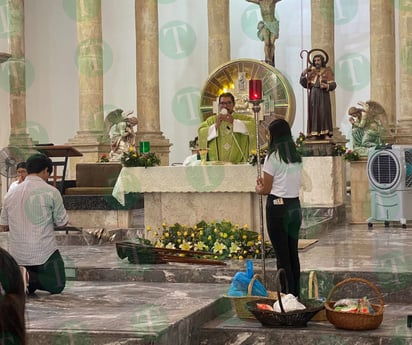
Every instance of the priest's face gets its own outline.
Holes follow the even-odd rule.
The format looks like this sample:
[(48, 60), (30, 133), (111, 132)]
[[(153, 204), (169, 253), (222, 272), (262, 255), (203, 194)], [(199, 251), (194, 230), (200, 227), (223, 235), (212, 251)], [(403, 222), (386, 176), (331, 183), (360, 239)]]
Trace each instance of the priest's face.
[(221, 97), (219, 103), (219, 107), (220, 111), (225, 108), (227, 110), (230, 115), (233, 111), (234, 106), (234, 102), (232, 101), (231, 97)]

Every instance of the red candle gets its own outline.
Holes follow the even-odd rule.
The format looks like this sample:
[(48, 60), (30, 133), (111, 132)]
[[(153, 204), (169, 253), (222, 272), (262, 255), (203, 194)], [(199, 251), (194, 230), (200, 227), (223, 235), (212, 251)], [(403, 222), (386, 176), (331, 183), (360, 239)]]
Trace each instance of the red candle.
[(256, 100), (261, 100), (262, 98), (262, 81), (260, 80), (255, 80), (251, 79), (250, 81), (249, 79), (249, 100), (253, 101)]

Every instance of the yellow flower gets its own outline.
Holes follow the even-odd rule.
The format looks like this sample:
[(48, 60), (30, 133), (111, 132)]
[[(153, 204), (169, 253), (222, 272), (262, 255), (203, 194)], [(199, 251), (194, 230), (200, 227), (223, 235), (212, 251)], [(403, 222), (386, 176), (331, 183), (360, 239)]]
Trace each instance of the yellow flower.
[(240, 255), (239, 258), (239, 260), (243, 260), (244, 259), (243, 256)]
[(147, 226), (147, 231), (151, 231), (152, 230), (151, 226)]
[(247, 235), (243, 235), (242, 238), (244, 240), (248, 239), (247, 238)]
[(205, 249), (205, 245), (204, 242), (200, 241), (194, 244), (194, 250), (197, 251), (197, 250), (199, 251), (203, 251)]
[(202, 229), (200, 232), (199, 230), (199, 234), (201, 237), (204, 233)]
[(170, 235), (169, 232), (165, 232), (164, 234), (165, 238), (169, 238)]
[(246, 224), (242, 227), (246, 230), (248, 229), (248, 224)]
[(181, 239), (177, 239), (177, 242), (180, 243), (182, 242)]
[(210, 241), (211, 239), (212, 241), (212, 238), (210, 234), (207, 239)]
[(258, 150), (255, 149), (251, 150), (251, 154), (254, 155), (258, 154), (257, 153), (257, 151)]
[(226, 248), (228, 247), (224, 244), (220, 242), (215, 242), (215, 243), (212, 249), (213, 249), (213, 252), (216, 253), (222, 254), (224, 250), (228, 249)]
[(160, 241), (158, 240), (155, 244), (154, 246), (157, 248), (163, 248), (164, 246), (164, 244)]
[(166, 245), (166, 248), (171, 249), (176, 249), (174, 244), (170, 242)]
[(158, 235), (159, 235), (157, 231), (156, 232), (155, 231), (153, 235), (155, 236), (153, 237), (158, 237)]
[(164, 221), (162, 224), (163, 229), (164, 227), (165, 229), (167, 225)]
[(230, 253), (236, 253), (240, 250), (242, 249), (235, 243), (232, 243), (230, 249), (229, 248)]
[(191, 242), (182, 241), (184, 242), (181, 244), (180, 244), (179, 248), (183, 250), (191, 250)]
[(132, 146), (129, 147), (129, 152), (135, 152), (135, 148)]
[(188, 231), (186, 231), (182, 234), (186, 237), (188, 233), (186, 232)]

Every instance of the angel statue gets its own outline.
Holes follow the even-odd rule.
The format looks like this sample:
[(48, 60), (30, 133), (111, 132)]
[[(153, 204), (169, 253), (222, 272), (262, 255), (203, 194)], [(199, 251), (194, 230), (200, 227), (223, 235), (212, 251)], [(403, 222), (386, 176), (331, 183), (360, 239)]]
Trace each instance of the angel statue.
[(136, 133), (134, 129), (138, 122), (137, 117), (131, 116), (129, 115), (133, 114), (133, 111), (124, 112), (122, 109), (115, 109), (108, 114), (105, 119), (105, 125), (106, 131), (110, 137), (111, 143), (110, 161), (120, 161), (123, 153), (127, 151), (130, 147), (134, 147), (136, 144)]
[(347, 114), (350, 116), (349, 120), (352, 125), (352, 137), (353, 149), (358, 151), (361, 155), (367, 155), (368, 148), (384, 144), (383, 143), (383, 137), (385, 133), (386, 113), (383, 107), (378, 103), (372, 100), (365, 102), (358, 102), (359, 107), (350, 107)]

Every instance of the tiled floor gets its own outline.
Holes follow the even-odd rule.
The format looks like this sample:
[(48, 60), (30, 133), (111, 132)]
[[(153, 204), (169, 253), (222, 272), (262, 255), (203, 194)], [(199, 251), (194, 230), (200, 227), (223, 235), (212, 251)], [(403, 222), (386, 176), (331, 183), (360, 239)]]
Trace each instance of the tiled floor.
[[(36, 298), (30, 297), (27, 302), (27, 322), (30, 344), (200, 344), (270, 344), (271, 329), (263, 329), (258, 322), (251, 323), (239, 320), (221, 299), (226, 293), (234, 273), (245, 269), (243, 261), (229, 261), (226, 266), (208, 266), (181, 264), (149, 265), (132, 265), (118, 258), (113, 244), (85, 246), (61, 246), (61, 251), (66, 261), (68, 276), (72, 278), (62, 294), (52, 296), (39, 292)], [(412, 330), (406, 327), (406, 315), (412, 313), (412, 227), (405, 229), (395, 226), (387, 228), (378, 224), (371, 229), (364, 225), (346, 224), (332, 227), (321, 232), (317, 242), (300, 252), (302, 276), (306, 277), (309, 270), (317, 270), (321, 294), (325, 295), (336, 282), (351, 276), (362, 276), (376, 284), (384, 295), (387, 312), (382, 327), (374, 333), (367, 333), (374, 339), (356, 344), (390, 344), (395, 335), (399, 344), (412, 344)], [(313, 334), (337, 334), (333, 325), (309, 325), (307, 329), (289, 331), (286, 338), (293, 339), (303, 332)], [(275, 271), (275, 263), (272, 259), (266, 261), (265, 266), (269, 280)], [(232, 341), (246, 330), (254, 335), (247, 341)], [(0, 244), (7, 248), (7, 234), (1, 233)], [(263, 263), (259, 260), (254, 262), (255, 270), (261, 272)], [(206, 322), (198, 339), (192, 335)], [(330, 344), (350, 344), (355, 343), (345, 338), (344, 342), (330, 342)], [(251, 342), (254, 336), (258, 339), (265, 338), (267, 342)], [(216, 337), (219, 332), (227, 337)], [(359, 342), (358, 335), (352, 338)], [(221, 312), (225, 315), (216, 319)], [(292, 341), (296, 345), (301, 343)]]

